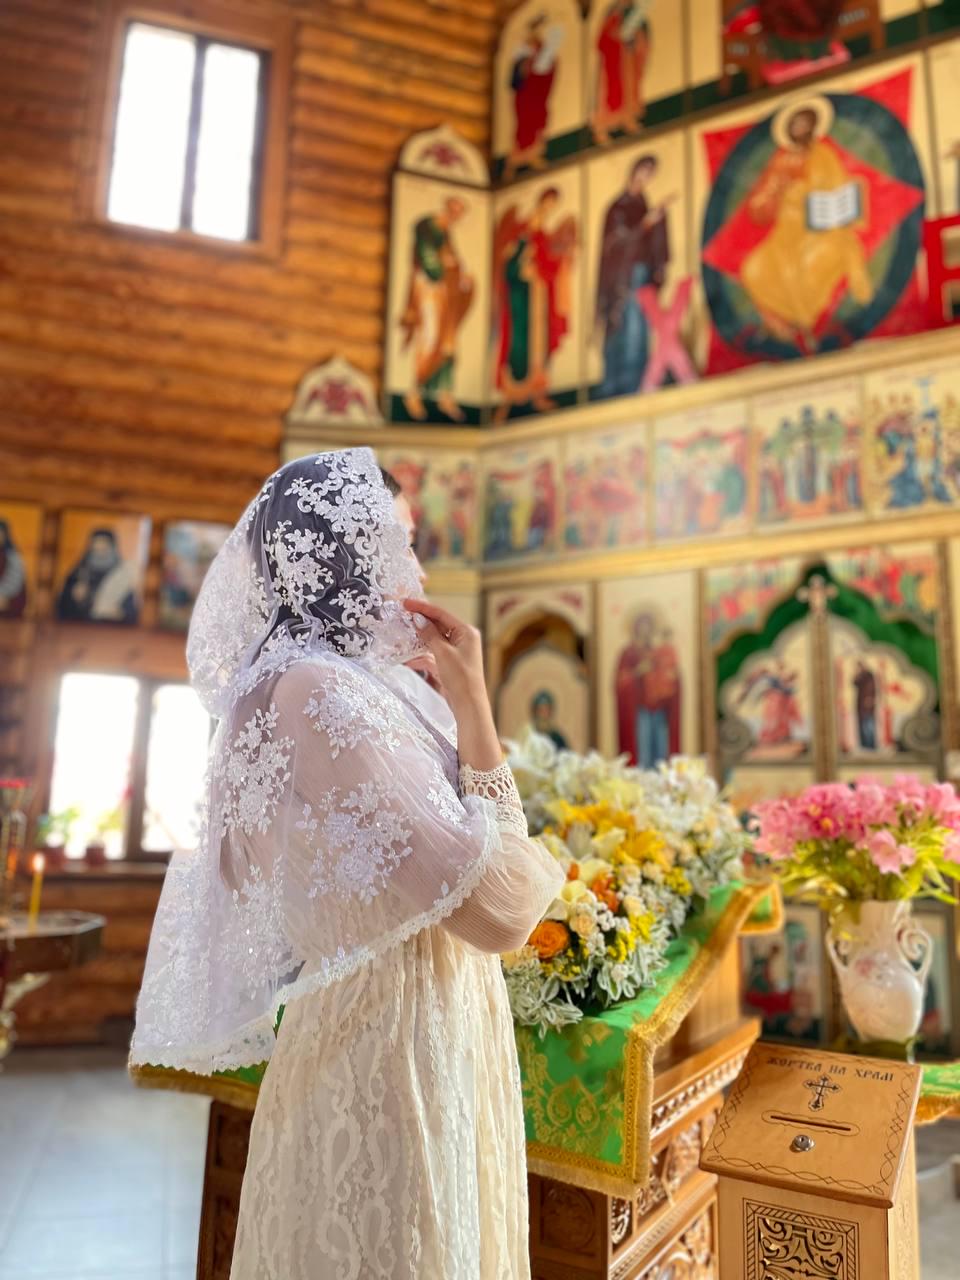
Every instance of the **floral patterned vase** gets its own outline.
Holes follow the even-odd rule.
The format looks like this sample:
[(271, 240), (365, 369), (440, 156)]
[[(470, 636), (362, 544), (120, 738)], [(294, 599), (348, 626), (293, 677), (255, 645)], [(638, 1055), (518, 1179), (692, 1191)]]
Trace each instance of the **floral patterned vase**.
[(910, 900), (872, 901), (861, 902), (858, 920), (846, 914), (830, 925), (827, 935), (827, 948), (839, 981), (844, 1007), (852, 1025), (861, 1041), (905, 1044), (917, 1034), (923, 1014), (925, 985), (933, 954), (933, 944), (929, 935), (910, 916)]

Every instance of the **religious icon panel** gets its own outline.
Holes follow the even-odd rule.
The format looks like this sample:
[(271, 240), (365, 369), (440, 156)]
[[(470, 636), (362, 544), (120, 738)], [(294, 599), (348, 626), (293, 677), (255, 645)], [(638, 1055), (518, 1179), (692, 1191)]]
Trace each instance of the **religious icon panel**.
[(752, 488), (749, 469), (749, 434), (745, 401), (732, 401), (655, 420), (654, 475), (653, 481), (655, 533), (658, 540), (682, 539), (743, 532), (750, 527), (752, 511)]
[(693, 286), (687, 231), (685, 133), (680, 129), (633, 147), (593, 157), (584, 166), (586, 185), (586, 305), (594, 321), (587, 329), (587, 378), (592, 399), (602, 399), (654, 390), (663, 385), (693, 382), (696, 376), (687, 348), (687, 312)]
[(398, 171), (394, 179), (391, 229), (390, 282), (386, 327), (386, 384), (389, 417), (395, 421), (428, 421), (442, 423), (479, 423), (486, 398), (486, 334), (489, 312), (490, 195), (485, 191)]
[(922, 366), (866, 375), (865, 389), (870, 456), (872, 505), (876, 511), (895, 513), (920, 509), (947, 510), (960, 499), (960, 371), (955, 360), (932, 362)]
[(575, 402), (582, 379), (583, 273), (581, 168), (572, 166), (548, 178), (529, 181), (497, 193), (494, 203), (493, 286), (493, 331), (491, 339), (491, 381), (498, 423), (515, 413), (543, 412)]
[(880, 51), (886, 47), (916, 39), (920, 34), (919, 14), (924, 0), (689, 0), (688, 44), (691, 76), (696, 107), (709, 106), (719, 100), (775, 86), (789, 86), (810, 76), (843, 67), (860, 58)]
[(55, 587), (55, 612), (60, 621), (132, 624), (139, 622), (149, 542), (150, 522), (147, 518), (110, 512), (67, 510), (61, 516)]
[(842, 349), (861, 339), (919, 332), (928, 326), (919, 270), (929, 165), (929, 130), (923, 60), (915, 56), (823, 83), (766, 107), (741, 110), (707, 124), (694, 136), (694, 214), (700, 228), (704, 313), (699, 360), (708, 375), (760, 361), (781, 361)]
[(960, 81), (960, 39), (932, 47), (927, 54), (934, 121), (934, 153), (938, 170), (940, 195), (940, 213), (943, 217), (960, 213), (960, 120), (956, 100), (957, 86)]
[(826, 554), (825, 562), (832, 580), (829, 602), (829, 647), (833, 713), (834, 755), (839, 764), (859, 760), (870, 766), (885, 760), (911, 762), (925, 759), (935, 768), (940, 756), (939, 660), (936, 630), (938, 603), (938, 558), (935, 546), (921, 543), (856, 549)]
[(915, 923), (929, 935), (932, 945), (932, 955), (924, 991), (924, 1007), (919, 1032), (918, 1051), (924, 1057), (952, 1058), (956, 1056), (957, 1032), (954, 1016), (957, 1005), (957, 951), (954, 939), (955, 909), (948, 904), (922, 899), (914, 904), (912, 914)]
[(648, 769), (675, 754), (696, 754), (700, 748), (700, 703), (697, 637), (697, 574), (689, 571), (601, 583), (599, 599), (599, 723), (600, 749), (609, 755), (624, 753), (640, 766)]
[(863, 512), (861, 387), (858, 379), (815, 384), (809, 389), (772, 394), (751, 400), (752, 422), (757, 440), (756, 463), (758, 479), (758, 525), (773, 527), (800, 520), (831, 520)]
[(159, 623), (162, 627), (175, 630), (186, 630), (203, 580), (212, 562), (231, 530), (231, 526), (204, 522), (185, 521), (168, 524), (165, 528), (159, 606)]
[(496, 697), (496, 721), (501, 737), (516, 740), (527, 727), (549, 738), (558, 748), (584, 752), (589, 748), (589, 687), (585, 665), (579, 656), (563, 651), (544, 641), (526, 650), (508, 664)]
[(510, 179), (527, 170), (543, 168), (549, 162), (577, 151), (581, 144), (585, 121), (582, 48), (583, 24), (576, 0), (527, 0), (510, 15), (502, 31), (494, 65), (494, 85), (493, 154), (495, 175)]
[(422, 564), (436, 566), (463, 564), (477, 557), (476, 531), (479, 508), (475, 454), (433, 449), (379, 449), (378, 460), (397, 480), (409, 504), (416, 529), (415, 551)]
[(588, 550), (634, 546), (647, 542), (647, 497), (648, 475), (647, 439), (645, 429), (627, 429), (608, 432), (598, 431), (588, 436), (568, 437), (564, 443), (564, 545), (571, 550)]
[(808, 624), (809, 602), (799, 560), (765, 562), (708, 571), (705, 584), (706, 618), (714, 671), (714, 704), (717, 762), (721, 779), (726, 782), (732, 768), (745, 764), (784, 765), (814, 760), (814, 669), (813, 638)]
[(639, 132), (642, 127), (661, 123), (681, 113), (684, 82), (683, 49), (684, 11), (674, 0), (593, 0), (586, 22), (586, 84), (590, 126), (594, 143), (603, 145), (613, 139)]
[(830, 981), (824, 944), (824, 922), (818, 906), (789, 902), (784, 905), (784, 929), (776, 934), (743, 937), (742, 941), (743, 1003), (745, 1012), (761, 1018), (764, 1037), (808, 1044), (819, 1044), (827, 1039), (830, 1002)]
[(42, 508), (30, 504), (2, 501), (0, 505), (0, 619), (14, 619), (33, 615), (36, 611), (35, 602), (38, 563), (41, 547), (43, 519)]
[(583, 583), (554, 588), (545, 586), (493, 592), (487, 597), (485, 631), (489, 677), (496, 690), (495, 709), (500, 735), (514, 738), (528, 726), (550, 738), (557, 746), (584, 752), (591, 744), (591, 721), (586, 649), (591, 617), (591, 590)]
[(557, 444), (532, 444), (528, 446), (498, 451), (486, 461), (483, 473), (484, 515), (484, 560), (498, 560), (535, 553), (553, 552), (557, 549), (560, 517), (559, 502), (559, 453)]

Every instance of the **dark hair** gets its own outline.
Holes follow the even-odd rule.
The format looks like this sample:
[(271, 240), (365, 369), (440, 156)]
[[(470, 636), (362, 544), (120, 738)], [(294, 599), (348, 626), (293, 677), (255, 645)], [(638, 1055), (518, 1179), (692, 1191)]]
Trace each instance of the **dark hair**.
[(548, 199), (553, 198), (560, 199), (560, 191), (558, 187), (554, 186), (550, 186), (543, 191), (538, 198), (537, 202), (538, 206)]
[(391, 495), (395, 498), (401, 496), (402, 490), (400, 484), (392, 474), (384, 468), (380, 466), (380, 473), (384, 484)]
[(656, 156), (651, 153), (645, 153), (635, 161), (630, 170), (630, 178), (632, 179), (638, 171), (644, 168), (649, 168), (654, 170), (659, 167), (659, 162)]

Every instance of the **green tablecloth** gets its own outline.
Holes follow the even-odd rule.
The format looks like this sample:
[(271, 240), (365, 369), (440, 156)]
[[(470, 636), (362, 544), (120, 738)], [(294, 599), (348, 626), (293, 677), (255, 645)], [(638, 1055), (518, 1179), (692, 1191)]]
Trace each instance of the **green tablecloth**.
[(922, 1083), (916, 1118), (916, 1124), (930, 1123), (949, 1116), (960, 1118), (960, 1062), (923, 1064)]

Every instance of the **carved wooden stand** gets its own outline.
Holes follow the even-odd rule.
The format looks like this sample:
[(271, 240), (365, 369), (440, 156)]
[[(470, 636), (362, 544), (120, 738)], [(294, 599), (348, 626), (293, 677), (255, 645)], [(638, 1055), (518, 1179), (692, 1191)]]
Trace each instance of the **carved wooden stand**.
[(530, 1175), (531, 1259), (533, 1280), (681, 1280), (717, 1280), (716, 1178), (698, 1171), (699, 1156), (723, 1102), (722, 1089), (734, 1079), (757, 1031), (751, 1021), (687, 1058), (666, 1064), (656, 1077), (651, 1136), (651, 1178), (631, 1200), (587, 1190), (534, 1174)]

